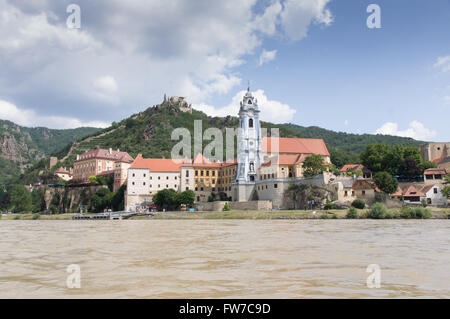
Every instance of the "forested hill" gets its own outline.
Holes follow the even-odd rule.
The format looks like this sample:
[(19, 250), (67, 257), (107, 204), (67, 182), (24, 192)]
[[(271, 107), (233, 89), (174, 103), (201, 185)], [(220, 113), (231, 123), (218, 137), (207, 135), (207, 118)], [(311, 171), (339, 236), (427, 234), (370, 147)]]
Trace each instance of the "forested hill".
[(33, 128), (23, 127), (9, 121), (4, 120), (0, 120), (0, 185), (4, 184), (7, 180), (18, 177), (22, 172), (36, 164), (39, 160), (47, 157), (51, 154), (62, 149), (68, 144), (89, 134), (92, 134), (99, 131), (99, 128), (85, 127), (74, 129), (57, 130), (40, 127)]
[[(71, 166), (76, 155), (95, 148), (111, 148), (129, 152), (134, 158), (138, 153), (142, 153), (144, 157), (170, 158), (172, 148), (178, 141), (171, 141), (171, 133), (176, 128), (188, 128), (193, 137), (194, 121), (201, 120), (203, 131), (211, 127), (221, 128), (225, 137), (225, 128), (238, 126), (238, 117), (211, 117), (200, 111), (184, 112), (180, 110), (179, 103), (167, 100), (161, 104), (147, 109), (107, 128), (83, 140), (68, 146), (56, 154), (60, 158), (64, 159), (63, 166)], [(285, 124), (277, 125), (262, 121), (261, 126), (269, 129), (273, 127), (279, 127), (281, 137), (292, 137), (321, 138), (325, 140), (336, 165), (340, 166), (345, 163), (359, 161), (359, 155), (369, 143), (385, 143), (389, 145), (401, 144), (405, 146), (412, 145), (417, 146), (422, 142), (407, 138), (366, 134), (362, 135), (337, 132), (316, 127), (304, 127), (292, 124)], [(209, 142), (204, 140), (203, 147)]]

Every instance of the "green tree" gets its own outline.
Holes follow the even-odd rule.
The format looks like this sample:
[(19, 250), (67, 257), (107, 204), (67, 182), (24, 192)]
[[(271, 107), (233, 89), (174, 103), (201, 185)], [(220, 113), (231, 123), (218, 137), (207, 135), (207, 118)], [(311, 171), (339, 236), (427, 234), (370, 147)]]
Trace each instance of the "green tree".
[(326, 170), (325, 164), (323, 159), (321, 155), (313, 154), (315, 155), (311, 155), (306, 158), (303, 164), (304, 174), (305, 177), (313, 177), (320, 174), (324, 171)]
[(398, 183), (397, 179), (393, 177), (387, 172), (379, 172), (374, 175), (374, 181), (378, 188), (382, 191), (387, 194), (391, 194), (397, 191), (398, 187)]
[(437, 168), (437, 164), (433, 162), (429, 161), (424, 161), (420, 167), (422, 172), (424, 172), (426, 170), (430, 168)]
[(11, 195), (11, 204), (15, 213), (19, 213), (28, 212), (32, 211), (32, 200), (30, 191), (24, 186), (22, 185), (16, 185), (13, 189)]
[(171, 209), (177, 206), (177, 203), (176, 198), (177, 194), (175, 190), (171, 189), (165, 189), (157, 192), (153, 197), (153, 202), (157, 205), (159, 209)]
[(374, 173), (379, 172), (385, 170), (388, 165), (390, 157), (392, 157), (392, 153), (391, 149), (388, 145), (379, 143), (380, 144), (371, 144), (367, 146), (360, 156), (361, 162), (365, 166)]
[(112, 210), (117, 211), (123, 211), (124, 209), (124, 199), (126, 187), (126, 185), (122, 185), (118, 190), (117, 192), (113, 193), (111, 201), (111, 206)]
[(91, 201), (91, 211), (98, 213), (102, 212), (106, 209), (111, 207), (112, 200), (114, 193), (113, 193), (108, 189), (110, 188), (101, 188), (92, 196)]
[(443, 184), (445, 185), (441, 191), (447, 198), (450, 198), (450, 174), (448, 174), (444, 177), (444, 181)]
[(46, 209), (45, 196), (45, 190), (41, 188), (37, 189), (36, 189), (31, 193), (32, 201), (32, 209), (33, 213), (36, 213), (44, 211)]
[(177, 205), (183, 205), (192, 206), (194, 203), (195, 199), (195, 195), (194, 191), (190, 190), (186, 190), (176, 195), (176, 201)]
[(398, 174), (405, 176), (409, 176), (411, 177), (419, 175), (423, 172), (420, 167), (420, 166), (413, 157), (409, 156), (405, 158), (400, 166)]
[(10, 204), (10, 193), (5, 189), (0, 189), (0, 210), (4, 210), (8, 209), (8, 208)]

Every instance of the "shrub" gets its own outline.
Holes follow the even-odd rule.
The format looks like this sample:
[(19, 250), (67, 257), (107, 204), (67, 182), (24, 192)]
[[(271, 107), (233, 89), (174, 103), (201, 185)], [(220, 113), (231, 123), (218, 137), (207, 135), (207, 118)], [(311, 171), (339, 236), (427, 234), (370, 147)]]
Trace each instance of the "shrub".
[(358, 213), (356, 208), (354, 207), (352, 207), (347, 211), (346, 218), (351, 219), (357, 219), (358, 217)]
[(223, 211), (230, 211), (230, 207), (228, 202), (227, 201), (224, 205)]
[(364, 209), (366, 204), (365, 204), (364, 200), (360, 199), (356, 199), (351, 203), (352, 207), (359, 209)]
[(388, 211), (386, 207), (383, 203), (374, 203), (370, 208), (367, 215), (367, 218), (376, 219), (382, 219), (386, 218)]
[(421, 205), (424, 207), (427, 207), (427, 201), (424, 197), (421, 201)]
[(338, 219), (337, 215), (335, 213), (332, 215), (332, 219)]
[(334, 205), (331, 201), (327, 200), (325, 205), (324, 208), (326, 210), (330, 210), (334, 208)]
[(21, 218), (21, 216), (19, 215), (15, 215), (13, 218), (13, 220), (20, 220)]
[(432, 215), (431, 211), (429, 209), (422, 207), (404, 207), (400, 209), (399, 216), (400, 218), (409, 219), (427, 219), (431, 217)]
[(36, 213), (37, 214), (33, 214), (32, 219), (35, 220), (40, 219), (40, 214)]
[(329, 218), (327, 213), (324, 213), (320, 215), (320, 219), (328, 219)]
[(375, 202), (378, 202), (385, 203), (387, 199), (387, 195), (384, 193), (376, 193), (375, 196)]

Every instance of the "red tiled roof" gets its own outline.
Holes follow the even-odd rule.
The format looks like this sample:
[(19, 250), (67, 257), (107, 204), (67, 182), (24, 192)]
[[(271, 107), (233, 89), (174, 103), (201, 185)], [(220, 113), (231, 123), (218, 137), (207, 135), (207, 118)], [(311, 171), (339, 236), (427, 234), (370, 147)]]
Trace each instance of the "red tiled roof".
[(372, 189), (376, 189), (376, 186), (372, 183), (366, 180), (362, 179), (359, 179), (355, 181), (352, 187), (353, 190), (363, 190)]
[(61, 167), (59, 168), (55, 171), (55, 174), (66, 174), (70, 175), (72, 174), (71, 171), (67, 171), (67, 170)]
[(421, 196), (425, 196), (425, 195), (421, 190), (417, 189), (414, 185), (410, 185), (404, 192), (403, 196), (410, 197)]
[[(305, 160), (307, 156), (304, 154), (298, 154), (294, 155), (288, 154), (290, 155), (280, 154), (282, 155), (275, 156), (271, 158), (266, 162), (261, 165), (263, 167), (267, 167), (269, 166), (279, 164), (277, 165), (292, 165), (297, 164), (304, 161)], [(278, 163), (277, 162), (278, 159)]]
[(79, 160), (74, 161), (76, 162), (81, 161), (93, 158), (107, 159), (110, 160), (131, 163), (133, 162), (133, 158), (126, 152), (116, 151), (103, 149), (96, 149), (84, 153), (79, 156)]
[(143, 158), (140, 153), (136, 158), (132, 164), (130, 168), (137, 169), (148, 169), (152, 172), (179, 172), (180, 168), (183, 164), (183, 160), (162, 159), (158, 159), (148, 158), (150, 159)]
[(363, 169), (363, 166), (360, 164), (347, 164), (343, 166), (340, 170), (342, 172), (347, 172), (349, 170), (353, 170), (358, 168)]
[[(316, 154), (324, 156), (330, 156), (324, 141), (321, 139), (292, 138), (278, 138), (278, 152), (281, 153), (306, 154)], [(262, 141), (262, 151), (267, 153), (271, 152), (272, 143), (274, 143), (274, 147), (276, 146), (275, 137), (264, 137)]]
[(445, 175), (449, 173), (450, 173), (450, 169), (442, 168), (430, 168), (424, 171), (424, 175), (428, 175), (432, 174), (436, 175), (442, 174), (440, 175)]

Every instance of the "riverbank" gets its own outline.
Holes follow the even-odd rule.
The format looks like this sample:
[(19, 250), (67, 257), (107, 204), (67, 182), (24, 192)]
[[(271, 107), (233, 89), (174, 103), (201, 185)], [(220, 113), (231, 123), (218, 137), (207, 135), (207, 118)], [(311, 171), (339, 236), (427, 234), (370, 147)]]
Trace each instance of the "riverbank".
[[(146, 219), (167, 220), (174, 219), (172, 220), (187, 219), (191, 220), (206, 219), (256, 219), (260, 220), (269, 219), (346, 219), (347, 210), (285, 210), (263, 211), (243, 211), (231, 210), (233, 211), (221, 212), (158, 212), (149, 217), (139, 216), (132, 217), (131, 219), (138, 220)], [(447, 219), (450, 213), (450, 209), (430, 208), (432, 214), (431, 219)], [(358, 217), (363, 219), (368, 210), (369, 209), (358, 210)], [(389, 211), (393, 214), (399, 209), (390, 209)]]
[[(157, 212), (152, 216), (136, 216), (129, 218), (132, 220), (147, 220), (151, 219), (158, 220), (209, 220), (214, 219), (219, 220), (236, 219), (259, 220), (284, 219), (346, 219), (347, 210), (284, 210), (264, 211), (250, 210), (246, 211), (240, 210), (233, 210), (225, 212), (188, 212), (184, 211), (162, 212)], [(1, 220), (71, 220), (73, 216), (78, 216), (78, 214), (59, 214), (47, 215), (25, 214), (9, 214), (2, 216)], [(432, 214), (431, 219), (448, 219), (450, 214), (450, 209), (434, 208), (430, 208)], [(363, 219), (368, 209), (357, 210), (359, 219)], [(388, 209), (393, 214), (399, 209)], [(93, 216), (97, 214), (88, 213), (83, 216)]]

